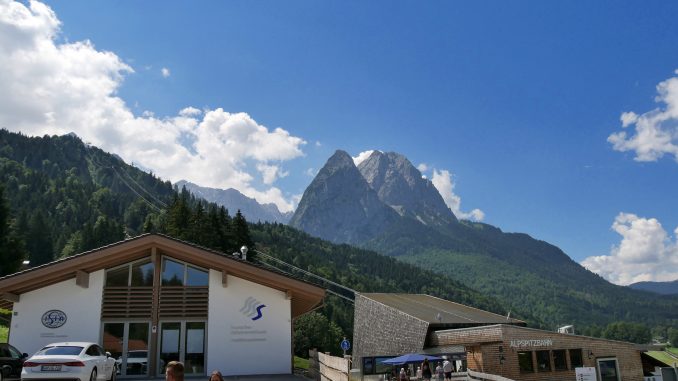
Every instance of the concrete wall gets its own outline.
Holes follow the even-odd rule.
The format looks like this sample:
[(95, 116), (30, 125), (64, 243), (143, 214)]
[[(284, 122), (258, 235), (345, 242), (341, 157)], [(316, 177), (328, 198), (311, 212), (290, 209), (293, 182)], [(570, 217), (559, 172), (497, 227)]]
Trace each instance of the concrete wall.
[[(521, 373), (518, 361), (518, 351), (525, 351), (582, 349), (584, 367), (597, 367), (596, 359), (612, 357), (617, 359), (622, 381), (643, 381), (641, 356), (633, 344), (581, 336), (561, 334), (554, 332), (503, 325), (468, 329), (440, 331), (432, 334), (437, 345), (466, 345), (468, 368), (485, 373), (497, 374), (514, 380), (535, 381), (550, 381), (575, 380), (575, 370), (555, 371), (553, 362), (551, 358), (551, 371), (526, 373)], [(566, 356), (568, 367), (570, 368), (569, 352)], [(535, 352), (531, 354), (536, 368)], [(502, 355), (505, 359), (502, 365), (499, 360)], [(546, 340), (550, 340), (549, 345), (543, 345)], [(592, 357), (588, 358), (588, 352), (592, 352)]]
[(428, 322), (423, 321), (356, 293), (355, 300), (353, 350), (354, 367), (362, 367), (362, 357), (377, 356), (394, 356), (423, 350), (428, 328)]
[[(22, 294), (19, 302), (14, 303), (10, 332), (9, 342), (20, 350), (29, 354), (33, 354), (47, 344), (55, 342), (74, 341), (99, 342), (101, 323), (101, 311), (104, 276), (104, 269), (89, 274), (89, 288), (83, 288), (76, 285), (75, 278)], [(59, 310), (64, 312), (67, 317), (66, 323), (58, 328), (47, 328), (42, 323), (42, 315), (49, 310)]]
[[(288, 374), (292, 373), (291, 352), (291, 300), (287, 299), (285, 293), (262, 285), (228, 275), (226, 288), (222, 284), (222, 272), (210, 270), (209, 279), (209, 302), (207, 356), (207, 374), (219, 369), (224, 375), (276, 374)], [(254, 321), (240, 311), (250, 296), (266, 306), (261, 311), (263, 317)]]

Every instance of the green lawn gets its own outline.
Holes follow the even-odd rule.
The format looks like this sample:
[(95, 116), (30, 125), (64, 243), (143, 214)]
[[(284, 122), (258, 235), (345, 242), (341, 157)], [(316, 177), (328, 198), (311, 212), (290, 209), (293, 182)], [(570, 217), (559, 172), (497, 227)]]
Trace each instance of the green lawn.
[(308, 369), (309, 367), (309, 360), (295, 356), (294, 359), (294, 367), (297, 368)]
[(2, 326), (0, 326), (0, 343), (3, 343), (7, 342), (8, 334), (8, 327)]
[(672, 353), (674, 356), (678, 356), (678, 347), (667, 347), (666, 349), (667, 351)]
[(660, 361), (661, 361), (670, 366), (672, 366), (674, 362), (678, 362), (678, 360), (677, 360), (664, 351), (648, 351), (647, 354), (652, 357)]

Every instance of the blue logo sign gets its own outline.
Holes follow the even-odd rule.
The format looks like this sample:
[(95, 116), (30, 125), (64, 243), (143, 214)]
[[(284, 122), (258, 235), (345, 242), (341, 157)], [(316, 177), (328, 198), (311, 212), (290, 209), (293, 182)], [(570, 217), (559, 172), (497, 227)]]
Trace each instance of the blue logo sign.
[(341, 344), (340, 344), (343, 351), (348, 351), (350, 348), (350, 342), (348, 340), (344, 338), (345, 339), (341, 341)]
[(57, 310), (51, 310), (44, 313), (41, 319), (42, 323), (45, 327), (55, 329), (53, 328), (58, 328), (62, 326), (66, 323), (67, 319), (66, 315), (63, 311)]
[(245, 302), (243, 306), (239, 311), (249, 318), (254, 321), (259, 320), (263, 316), (261, 310), (266, 306), (259, 301), (252, 297), (248, 297)]

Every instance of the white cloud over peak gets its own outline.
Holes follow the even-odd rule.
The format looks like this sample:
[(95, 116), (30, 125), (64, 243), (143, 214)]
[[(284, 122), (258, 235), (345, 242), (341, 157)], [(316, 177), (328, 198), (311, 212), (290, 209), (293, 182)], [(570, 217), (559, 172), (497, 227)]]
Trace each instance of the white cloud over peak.
[[(0, 90), (0, 126), (29, 135), (60, 134), (74, 132), (84, 140), (153, 171), (161, 177), (175, 181), (185, 179), (203, 186), (237, 189), (263, 203), (274, 202), (282, 212), (293, 210), (295, 203), (292, 195), (287, 196), (271, 184), (287, 174), (280, 166), (282, 162), (303, 156), (301, 148), (307, 142), (280, 128), (270, 130), (245, 113), (229, 113), (220, 108), (201, 110), (188, 106), (174, 116), (158, 117), (151, 111), (136, 116), (117, 94), (125, 75), (135, 71), (112, 52), (100, 51), (89, 41), (57, 43), (60, 22), (50, 7), (33, 0), (28, 6), (18, 2), (0, 0)], [(255, 176), (261, 176), (264, 189), (254, 186)]]
[[(658, 94), (655, 99), (661, 106), (639, 115), (633, 112), (623, 112), (620, 118), (624, 130), (611, 134), (607, 140), (612, 144), (614, 149), (621, 152), (630, 151), (635, 152), (635, 161), (655, 161), (666, 155), (673, 155), (675, 160), (678, 161), (678, 75), (662, 82), (657, 85)], [(631, 126), (635, 126), (632, 132), (625, 130)]]
[(623, 237), (619, 245), (612, 247), (609, 255), (593, 256), (582, 261), (582, 265), (591, 271), (597, 273), (614, 284), (625, 285), (642, 281), (672, 281), (678, 279), (678, 244), (675, 239), (678, 234), (678, 228), (674, 230), (674, 236), (672, 240), (656, 218), (643, 218), (631, 213), (620, 213), (615, 219), (612, 229)]
[(357, 166), (362, 162), (368, 158), (375, 150), (368, 150), (360, 153), (355, 157), (352, 157), (353, 160), (355, 165)]
[(420, 172), (424, 173), (428, 171), (429, 169), (428, 165), (425, 163), (421, 163), (416, 167)]
[(161, 69), (161, 73), (162, 77), (167, 78), (171, 75), (170, 70), (168, 68), (164, 67), (162, 68)]
[(431, 181), (443, 198), (447, 205), (458, 218), (463, 219), (468, 219), (476, 221), (482, 221), (485, 216), (484, 212), (479, 209), (474, 209), (469, 212), (461, 212), (461, 198), (454, 193), (455, 184), (453, 181), (453, 175), (447, 170), (443, 170), (439, 171), (433, 168), (433, 175)]

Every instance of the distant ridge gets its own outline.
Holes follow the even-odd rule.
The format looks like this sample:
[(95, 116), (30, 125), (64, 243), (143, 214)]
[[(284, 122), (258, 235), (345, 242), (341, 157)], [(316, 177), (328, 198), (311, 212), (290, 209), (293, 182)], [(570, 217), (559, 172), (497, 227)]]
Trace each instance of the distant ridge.
[(678, 295), (678, 279), (673, 281), (663, 282), (657, 282), (647, 281), (634, 283), (627, 286), (633, 289), (647, 291), (655, 293), (662, 295)]
[(185, 180), (180, 180), (174, 184), (180, 189), (184, 187), (196, 196), (225, 207), (233, 214), (239, 209), (249, 222), (274, 222), (287, 224), (292, 216), (293, 212), (288, 212), (284, 213), (280, 212), (276, 205), (272, 203), (262, 204), (258, 203), (256, 199), (247, 197), (237, 190), (232, 188), (226, 189), (222, 189), (203, 187)]

